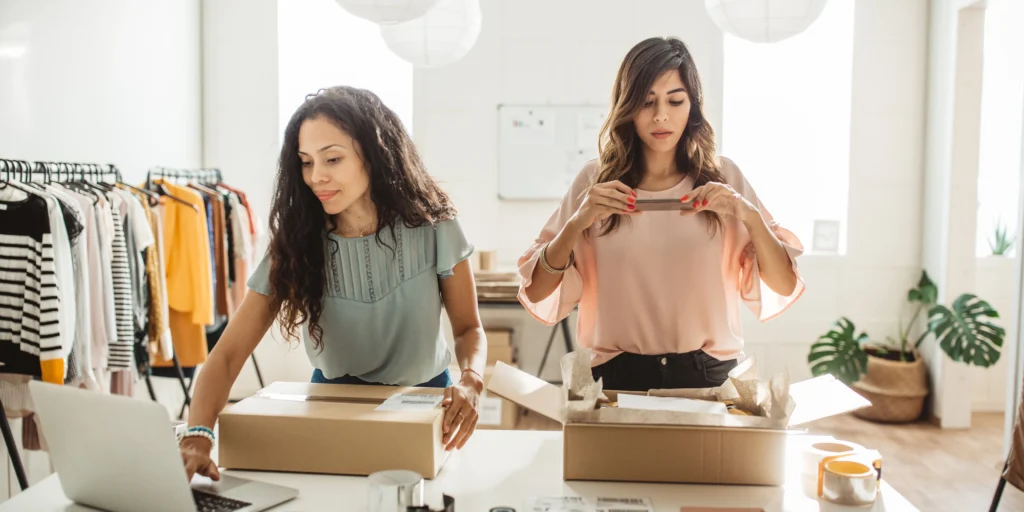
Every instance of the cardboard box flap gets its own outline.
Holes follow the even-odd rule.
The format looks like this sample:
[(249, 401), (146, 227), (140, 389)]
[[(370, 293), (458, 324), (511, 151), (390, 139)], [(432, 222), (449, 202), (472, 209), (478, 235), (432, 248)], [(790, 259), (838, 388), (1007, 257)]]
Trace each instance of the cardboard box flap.
[(502, 362), (496, 362), (491, 377), (486, 386), (488, 393), (501, 397), (556, 421), (564, 423), (562, 413), (562, 393), (561, 389), (545, 381)]
[(860, 409), (872, 405), (869, 401), (830, 374), (817, 377), (794, 384), (790, 388), (790, 395), (795, 403), (795, 408), (789, 419), (789, 426), (795, 426)]

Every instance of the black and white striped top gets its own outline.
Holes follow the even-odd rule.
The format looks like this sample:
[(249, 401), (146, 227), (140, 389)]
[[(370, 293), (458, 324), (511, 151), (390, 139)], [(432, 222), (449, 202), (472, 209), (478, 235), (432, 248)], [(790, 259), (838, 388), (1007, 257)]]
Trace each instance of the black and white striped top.
[(63, 357), (59, 327), (59, 299), (50, 224), (45, 199), (29, 194), (26, 199), (19, 201), (0, 201), (0, 365), (0, 372), (23, 374), (42, 377), (41, 361), (59, 360), (62, 377)]
[(109, 345), (108, 368), (112, 370), (129, 368), (134, 360), (133, 346), (134, 340), (132, 286), (129, 272), (127, 251), (125, 239), (125, 225), (121, 214), (116, 206), (112, 211), (114, 228), (112, 270), (115, 310), (115, 314), (117, 322), (117, 333), (116, 340), (111, 340)]

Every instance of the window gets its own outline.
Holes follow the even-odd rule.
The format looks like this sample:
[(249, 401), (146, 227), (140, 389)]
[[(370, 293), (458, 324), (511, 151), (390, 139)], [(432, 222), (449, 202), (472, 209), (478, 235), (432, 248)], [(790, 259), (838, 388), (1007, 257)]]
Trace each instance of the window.
[[(1018, 209), (1021, 162), (1022, 127), (1024, 119), (1024, 66), (1021, 62), (1019, 49), (1024, 47), (1024, 33), (1020, 29), (1018, 20), (1024, 19), (1024, 2), (992, 2), (986, 10), (983, 63), (980, 147), (979, 151), (977, 233), (976, 254), (981, 257), (993, 254), (990, 244), (995, 238), (996, 227), (1001, 224), (1011, 237), (1018, 227)], [(1012, 248), (1007, 254), (1012, 255)]]
[(395, 112), (402, 121), (408, 132), (412, 133), (413, 66), (393, 54), (381, 39), (378, 24), (353, 16), (344, 10), (333, 0), (293, 0), (278, 3), (279, 103), (281, 134), (295, 110), (304, 100), (306, 95), (330, 86), (346, 85), (368, 89), (380, 97), (382, 102)]
[[(773, 44), (752, 43), (726, 34), (724, 44), (724, 66), (722, 154), (736, 161), (772, 215), (800, 238), (808, 252), (846, 252), (854, 12), (853, 0), (830, 1), (820, 17), (804, 33)], [(815, 250), (816, 223), (820, 246)]]

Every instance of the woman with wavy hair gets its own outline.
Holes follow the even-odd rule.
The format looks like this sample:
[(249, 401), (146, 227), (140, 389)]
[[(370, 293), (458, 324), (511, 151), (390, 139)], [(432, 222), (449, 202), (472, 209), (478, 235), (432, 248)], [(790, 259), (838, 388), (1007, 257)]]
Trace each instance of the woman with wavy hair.
[[(795, 263), (803, 248), (796, 236), (775, 222), (733, 161), (716, 155), (713, 130), (704, 114), (701, 81), (693, 59), (685, 44), (676, 38), (650, 38), (632, 47), (621, 64), (613, 89), (610, 113), (600, 134), (600, 158), (585, 165), (534, 244), (519, 260), (521, 302), (538, 320), (553, 326), (578, 306), (577, 335), (579, 345), (593, 349), (591, 367), (595, 379), (602, 378), (604, 389), (623, 390), (712, 387), (721, 385), (742, 354), (743, 342), (739, 303), (744, 302), (762, 322), (776, 316), (798, 298), (804, 288)], [(677, 211), (638, 211), (637, 200), (670, 198), (680, 202)]]
[[(487, 347), (479, 318), (474, 281), (467, 258), (473, 250), (460, 227), (453, 204), (427, 172), (398, 117), (371, 92), (349, 87), (334, 87), (309, 96), (292, 117), (285, 130), (271, 213), (269, 251), (247, 282), (250, 289), (201, 371), (190, 410), (189, 433), (182, 439), (181, 452), (190, 479), (194, 472), (216, 479), (220, 474), (210, 458), (212, 428), (242, 367), (276, 318), (287, 339), (297, 339), (300, 329), (308, 358), (314, 367), (312, 383), (379, 384), (445, 388), (444, 441), (448, 449), (461, 448), (475, 429)], [(442, 304), (454, 331), (456, 359), (462, 371), (460, 382), (453, 384), (448, 371), (451, 358), (440, 322)]]

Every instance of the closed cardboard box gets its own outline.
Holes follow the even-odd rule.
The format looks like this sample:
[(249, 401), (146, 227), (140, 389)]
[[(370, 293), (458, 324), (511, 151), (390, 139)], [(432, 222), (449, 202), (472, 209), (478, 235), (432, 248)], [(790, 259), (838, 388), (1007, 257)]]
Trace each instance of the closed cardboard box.
[[(562, 357), (563, 388), (559, 388), (510, 366), (498, 363), (487, 386), (488, 391), (564, 424), (563, 478), (567, 480), (581, 480), (752, 485), (782, 485), (786, 478), (787, 439), (796, 432), (794, 426), (870, 405), (864, 398), (831, 376), (823, 376), (791, 385), (783, 378), (784, 387), (773, 379), (773, 393), (786, 388), (786, 396), (777, 396), (769, 417), (742, 415), (619, 408), (618, 402), (625, 393), (603, 390), (589, 376), (589, 350), (584, 350)], [(680, 390), (650, 391), (650, 395), (673, 395), (702, 400), (715, 395), (721, 388), (710, 390)], [(744, 372), (754, 363), (749, 359), (734, 371)]]
[(515, 361), (515, 357), (514, 350), (511, 339), (511, 330), (496, 330), (485, 330), (485, 334), (488, 340), (487, 365), (491, 366), (500, 361), (512, 365)]
[(366, 475), (383, 470), (398, 469), (415, 471), (429, 480), (437, 475), (448, 455), (441, 441), (443, 410), (439, 404), (443, 394), (442, 389), (275, 382), (257, 393), (225, 409), (219, 420), (219, 464), (224, 468), (235, 469), (358, 475)]

